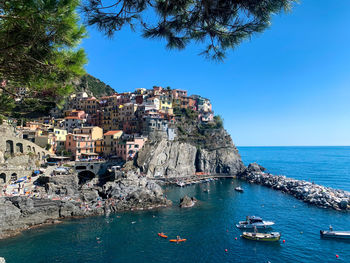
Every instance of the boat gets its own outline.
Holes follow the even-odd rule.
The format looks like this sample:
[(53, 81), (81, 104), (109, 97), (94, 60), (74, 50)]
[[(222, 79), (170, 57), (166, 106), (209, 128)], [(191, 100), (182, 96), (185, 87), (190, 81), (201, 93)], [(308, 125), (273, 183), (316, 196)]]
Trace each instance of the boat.
[(171, 239), (168, 241), (173, 242), (179, 243), (180, 242), (184, 242), (188, 239), (184, 239), (178, 238), (180, 239)]
[(180, 187), (184, 187), (185, 185), (185, 183), (183, 182), (179, 182), (176, 184)]
[(255, 216), (247, 216), (245, 221), (240, 221), (237, 225), (236, 223), (237, 228), (246, 229), (250, 229), (255, 227), (258, 228), (268, 228), (275, 224), (274, 222), (270, 221), (263, 221), (262, 218)]
[(235, 190), (239, 192), (244, 192), (243, 187), (242, 189), (239, 185), (239, 187), (236, 187)]
[(334, 238), (345, 239), (349, 239), (350, 241), (350, 231), (334, 231), (331, 225), (329, 228), (329, 230), (320, 230), (320, 233), (321, 237), (326, 238)]
[(242, 237), (246, 239), (258, 241), (271, 241), (269, 242), (279, 241), (281, 236), (282, 235), (278, 232), (265, 233), (251, 232), (243, 232)]
[(158, 233), (158, 237), (159, 236), (163, 238), (167, 238), (169, 236), (167, 236), (162, 232), (163, 233)]

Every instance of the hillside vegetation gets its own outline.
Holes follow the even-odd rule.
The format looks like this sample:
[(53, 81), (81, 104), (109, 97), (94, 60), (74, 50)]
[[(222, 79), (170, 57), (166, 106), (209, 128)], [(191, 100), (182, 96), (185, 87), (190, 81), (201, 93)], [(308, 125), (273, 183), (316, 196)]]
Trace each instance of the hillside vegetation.
[(111, 95), (116, 92), (115, 91), (114, 89), (99, 79), (89, 74), (86, 74), (81, 78), (80, 83), (76, 85), (76, 91), (81, 91), (85, 90), (86, 92), (91, 93), (96, 97), (98, 97)]

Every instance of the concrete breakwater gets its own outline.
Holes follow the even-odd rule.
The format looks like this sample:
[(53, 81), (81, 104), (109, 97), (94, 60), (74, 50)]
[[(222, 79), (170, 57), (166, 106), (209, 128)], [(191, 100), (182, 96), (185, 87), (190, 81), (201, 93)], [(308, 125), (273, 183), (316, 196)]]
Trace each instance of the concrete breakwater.
[(255, 163), (253, 163), (248, 166), (246, 170), (237, 177), (249, 182), (262, 185), (287, 193), (307, 203), (325, 208), (332, 208), (336, 210), (345, 210), (350, 211), (350, 192), (345, 191), (319, 185), (307, 181), (288, 178), (285, 176), (278, 176), (265, 172), (265, 168)]

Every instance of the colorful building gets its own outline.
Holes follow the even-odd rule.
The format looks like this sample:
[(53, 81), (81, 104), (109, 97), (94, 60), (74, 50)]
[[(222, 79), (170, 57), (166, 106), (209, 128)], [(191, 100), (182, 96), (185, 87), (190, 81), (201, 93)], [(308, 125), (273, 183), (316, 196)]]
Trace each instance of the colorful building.
[(115, 153), (117, 142), (122, 135), (123, 135), (123, 131), (121, 130), (112, 130), (105, 133), (104, 132), (103, 138), (104, 142), (103, 147), (104, 155), (111, 155), (115, 154)]
[(95, 126), (91, 127), (85, 127), (77, 128), (73, 130), (73, 134), (81, 134), (90, 135), (92, 139), (92, 140), (96, 140), (104, 138), (103, 137), (103, 129), (99, 127)]
[(163, 94), (159, 96), (160, 104), (160, 112), (169, 114), (173, 114), (173, 107), (172, 105), (173, 99), (171, 94)]
[(143, 137), (136, 137), (136, 135), (133, 139), (125, 140), (121, 140), (117, 143), (116, 150), (116, 155), (125, 161), (132, 160), (135, 156), (138, 151), (142, 148), (147, 140), (147, 138)]
[(94, 153), (94, 149), (95, 145), (94, 141), (92, 139), (91, 135), (81, 134), (73, 134), (69, 133), (66, 137), (65, 147), (66, 151), (70, 152), (75, 160), (79, 160), (83, 154), (87, 155), (92, 154)]
[(64, 122), (64, 124), (63, 128), (66, 129), (68, 133), (73, 133), (73, 131), (75, 128), (79, 128), (83, 127), (86, 121), (86, 119), (81, 119), (77, 117), (72, 117), (68, 116), (70, 117), (65, 117)]
[(55, 128), (54, 127), (53, 132), (55, 136), (56, 144), (56, 152), (57, 152), (61, 151), (65, 149), (65, 143), (67, 134), (67, 130), (63, 129)]

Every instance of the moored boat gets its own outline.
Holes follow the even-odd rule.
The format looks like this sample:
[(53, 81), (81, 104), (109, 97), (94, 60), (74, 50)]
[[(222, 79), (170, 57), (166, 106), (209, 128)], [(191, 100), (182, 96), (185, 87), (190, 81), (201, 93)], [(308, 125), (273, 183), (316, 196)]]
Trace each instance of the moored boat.
[(273, 221), (263, 221), (262, 218), (255, 216), (247, 216), (245, 221), (241, 221), (237, 224), (236, 225), (237, 228), (246, 229), (251, 229), (255, 227), (258, 228), (269, 228), (276, 223), (272, 222)]
[(239, 186), (235, 188), (235, 191), (242, 192), (244, 192), (243, 188), (242, 188)]
[(350, 241), (350, 231), (334, 231), (331, 225), (329, 228), (329, 230), (320, 230), (320, 233), (321, 237), (328, 238), (346, 239), (349, 239)]
[(247, 232), (243, 232), (242, 237), (246, 239), (258, 241), (267, 241), (271, 242), (278, 241), (280, 240), (281, 234), (278, 232), (265, 233)]
[(180, 187), (184, 187), (185, 185), (185, 183), (183, 182), (177, 182), (177, 185)]

